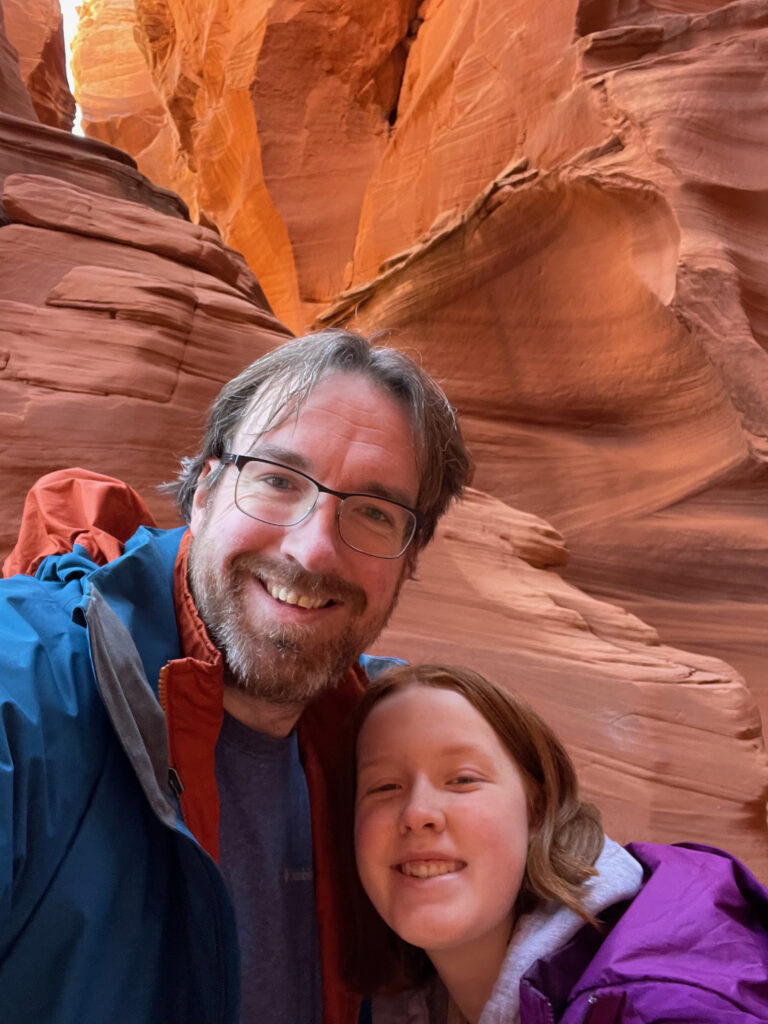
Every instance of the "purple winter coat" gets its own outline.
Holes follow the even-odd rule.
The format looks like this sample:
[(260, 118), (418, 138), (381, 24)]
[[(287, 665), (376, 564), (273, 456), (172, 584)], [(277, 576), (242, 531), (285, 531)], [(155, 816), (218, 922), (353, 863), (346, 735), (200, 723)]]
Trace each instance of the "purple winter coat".
[(721, 850), (690, 844), (675, 846), (631, 843), (626, 849), (644, 866), (644, 884), (633, 900), (614, 906), (599, 916), (607, 921), (611, 932), (599, 934), (587, 926), (551, 956), (536, 963), (523, 977), (520, 987), (520, 1024), (722, 1024), (768, 1024), (768, 892), (740, 862)]

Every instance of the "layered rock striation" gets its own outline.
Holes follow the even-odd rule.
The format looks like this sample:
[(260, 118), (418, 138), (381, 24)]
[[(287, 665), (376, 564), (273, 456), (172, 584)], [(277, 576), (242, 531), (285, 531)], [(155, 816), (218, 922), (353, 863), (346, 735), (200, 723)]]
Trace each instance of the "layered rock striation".
[(72, 129), (75, 112), (75, 103), (67, 82), (62, 15), (58, 0), (4, 0), (2, 5), (7, 41), (17, 52), (19, 73), (37, 117), (41, 123), (68, 131)]
[(0, 496), (0, 551), (3, 557), (12, 546), (26, 490), (40, 474), (72, 464), (117, 476), (139, 488), (160, 523), (176, 523), (176, 513), (155, 488), (175, 474), (180, 456), (194, 448), (200, 435), (204, 410), (223, 382), (290, 333), (274, 317), (255, 278), (240, 255), (223, 244), (216, 232), (191, 222), (181, 199), (142, 177), (130, 156), (101, 143), (73, 136), (38, 122), (23, 86), (16, 56), (0, 33), (0, 53), (11, 55), (0, 70), (13, 87), (3, 92), (0, 114), (0, 415), (3, 443), (0, 453), (0, 472), (6, 484)]
[[(768, 287), (764, 174), (768, 2), (554, 0), (545, 7), (520, 0), (437, 0), (361, 6), (339, 0), (206, 3), (151, 0), (85, 0), (76, 63), (86, 130), (102, 142), (71, 139), (38, 124), (10, 46), (0, 52), (8, 115), (0, 119), (0, 175), (4, 181), (0, 250), (10, 273), (0, 288), (0, 382), (6, 445), (0, 463), (13, 484), (4, 509), (8, 544), (26, 487), (40, 472), (74, 461), (127, 478), (149, 498), (162, 522), (173, 515), (152, 490), (198, 438), (202, 410), (223, 379), (288, 334), (266, 303), (291, 327), (344, 323), (390, 332), (390, 342), (417, 354), (459, 407), (475, 460), (477, 487), (426, 553), (380, 648), (409, 658), (467, 661), (527, 695), (565, 737), (584, 782), (619, 838), (694, 839), (727, 845), (768, 878), (765, 811), (768, 771), (758, 706), (768, 713), (766, 458), (768, 451)], [(151, 181), (107, 142), (126, 148)], [(242, 251), (260, 286), (230, 246)]]
[(526, 697), (565, 740), (577, 766), (583, 791), (601, 807), (609, 832), (621, 841), (651, 836), (658, 841), (706, 841), (734, 850), (765, 878), (768, 867), (765, 840), (766, 763), (759, 714), (744, 681), (725, 662), (665, 646), (656, 631), (617, 606), (594, 599), (566, 582), (557, 571), (567, 559), (562, 538), (545, 522), (471, 489), (465, 501), (448, 514), (418, 565), (418, 582), (407, 582), (386, 636), (377, 645), (382, 654), (396, 652), (409, 660), (467, 663)]

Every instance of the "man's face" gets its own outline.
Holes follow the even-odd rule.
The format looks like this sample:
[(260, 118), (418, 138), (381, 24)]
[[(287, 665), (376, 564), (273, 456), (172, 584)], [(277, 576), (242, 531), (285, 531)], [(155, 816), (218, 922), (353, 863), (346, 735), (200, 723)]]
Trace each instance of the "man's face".
[[(410, 561), (407, 554), (396, 559), (381, 559), (353, 550), (341, 540), (336, 526), (337, 498), (321, 493), (312, 515), (294, 527), (272, 526), (246, 516), (234, 503), (237, 468), (228, 466), (211, 492), (203, 483), (196, 490), (191, 518), (190, 583), (199, 613), (224, 657), (234, 685), (278, 704), (300, 704), (337, 679), (376, 638), (386, 624)], [(317, 384), (298, 413), (259, 437), (264, 418), (257, 409), (241, 424), (232, 446), (233, 453), (256, 455), (296, 468), (336, 491), (378, 494), (415, 507), (420, 478), (409, 417), (401, 405), (361, 374), (334, 372)], [(214, 458), (206, 465), (205, 475), (218, 464)]]

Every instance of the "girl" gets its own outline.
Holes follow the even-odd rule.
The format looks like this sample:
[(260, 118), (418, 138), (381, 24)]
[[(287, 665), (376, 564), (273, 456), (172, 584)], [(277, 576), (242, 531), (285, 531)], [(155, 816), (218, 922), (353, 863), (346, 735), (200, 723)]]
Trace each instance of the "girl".
[(355, 853), (362, 889), (353, 902), (358, 943), (348, 954), (349, 971), (358, 990), (376, 993), (371, 1006), (373, 1024), (640, 1024), (669, 1021), (702, 1024), (756, 1024), (768, 1021), (768, 893), (743, 866), (725, 853), (705, 847), (632, 844), (625, 850), (604, 836), (597, 810), (579, 799), (574, 769), (565, 751), (548, 727), (520, 700), (467, 669), (401, 666), (381, 677), (365, 695), (355, 723)]

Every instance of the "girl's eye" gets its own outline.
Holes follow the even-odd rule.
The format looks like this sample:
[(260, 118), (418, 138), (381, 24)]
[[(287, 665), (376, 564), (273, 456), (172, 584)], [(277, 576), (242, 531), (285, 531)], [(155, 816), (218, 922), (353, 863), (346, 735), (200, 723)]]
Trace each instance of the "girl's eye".
[(450, 783), (454, 785), (466, 785), (475, 783), (479, 781), (476, 776), (465, 774), (461, 774), (450, 780)]
[(396, 791), (399, 787), (397, 783), (391, 782), (373, 785), (365, 791), (370, 794), (375, 794), (386, 793)]

